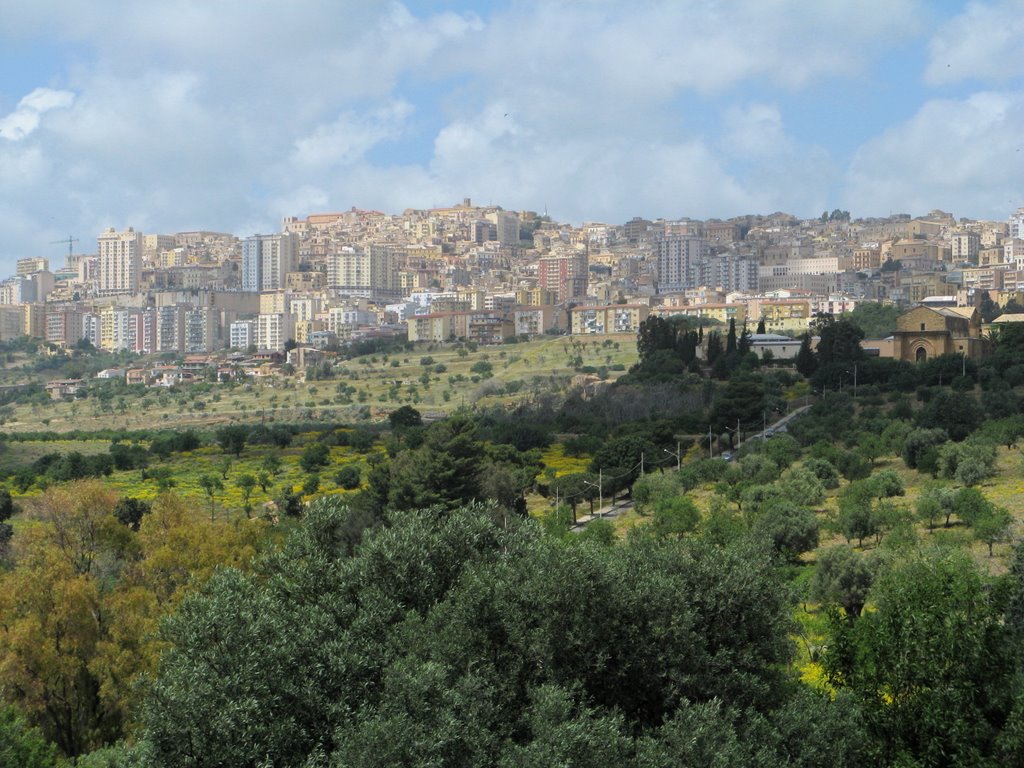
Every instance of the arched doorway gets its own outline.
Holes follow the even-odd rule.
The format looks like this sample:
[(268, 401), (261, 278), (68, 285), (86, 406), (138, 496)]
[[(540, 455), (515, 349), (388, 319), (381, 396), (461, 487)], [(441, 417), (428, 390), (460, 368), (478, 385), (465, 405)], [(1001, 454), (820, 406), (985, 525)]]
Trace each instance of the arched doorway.
[(917, 349), (915, 357), (916, 362), (922, 362), (926, 361), (927, 357), (927, 353), (926, 349), (922, 346)]

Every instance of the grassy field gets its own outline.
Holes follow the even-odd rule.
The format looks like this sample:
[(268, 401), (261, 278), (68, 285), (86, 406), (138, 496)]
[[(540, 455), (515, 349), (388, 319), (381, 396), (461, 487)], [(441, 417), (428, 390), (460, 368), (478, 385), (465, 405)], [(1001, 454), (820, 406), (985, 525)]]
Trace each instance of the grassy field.
[[(169, 390), (149, 389), (140, 395), (132, 389), (115, 387), (106, 402), (95, 396), (79, 400), (5, 406), (5, 432), (95, 430), (112, 428), (141, 429), (165, 427), (195, 427), (264, 420), (295, 421), (305, 419), (345, 422), (382, 419), (393, 409), (409, 403), (425, 413), (445, 413), (463, 405), (508, 404), (549, 392), (563, 393), (581, 368), (593, 368), (613, 380), (637, 361), (635, 334), (592, 338), (553, 337), (517, 344), (469, 349), (457, 345), (419, 344), (414, 350), (397, 354), (368, 355), (338, 364), (334, 379), (305, 382), (301, 376), (280, 376), (243, 383), (220, 385), (192, 385)], [(10, 367), (3, 372), (9, 384), (19, 380)]]
[[(320, 487), (314, 494), (303, 494), (303, 485), (308, 475), (300, 466), (299, 459), (305, 447), (316, 438), (314, 434), (298, 435), (291, 446), (284, 449), (261, 445), (246, 446), (239, 457), (224, 454), (218, 446), (204, 446), (193, 451), (174, 454), (162, 461), (155, 460), (144, 470), (115, 471), (102, 481), (123, 495), (148, 500), (155, 498), (159, 491), (158, 482), (150, 474), (167, 471), (173, 483), (172, 491), (188, 499), (205, 511), (211, 508), (211, 500), (200, 484), (201, 476), (212, 474), (220, 478), (223, 488), (215, 492), (212, 501), (213, 513), (218, 516), (237, 516), (242, 514), (245, 503), (244, 492), (237, 482), (242, 475), (258, 476), (266, 466), (267, 457), (273, 455), (278, 459), (279, 468), (271, 474), (266, 490), (257, 485), (248, 499), (255, 514), (285, 487), (299, 494), (307, 501), (315, 495), (355, 493), (343, 489), (334, 482), (335, 475), (343, 466), (354, 465), (360, 469), (364, 485), (369, 454), (361, 454), (346, 446), (331, 446), (329, 464), (319, 471)], [(30, 460), (46, 453), (76, 450), (83, 453), (100, 453), (109, 450), (109, 441), (26, 441), (13, 444), (3, 457), (15, 467), (14, 452)], [(37, 485), (24, 494), (15, 493), (16, 499), (30, 498), (43, 492)]]

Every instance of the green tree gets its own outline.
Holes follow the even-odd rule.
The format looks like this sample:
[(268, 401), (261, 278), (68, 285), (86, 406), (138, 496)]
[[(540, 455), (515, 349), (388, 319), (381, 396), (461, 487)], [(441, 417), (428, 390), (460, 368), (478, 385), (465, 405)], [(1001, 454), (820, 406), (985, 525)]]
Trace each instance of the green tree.
[(541, 534), (529, 520), (496, 525), (489, 507), (401, 511), (351, 549), (337, 533), (346, 525), (343, 508), (318, 516), (318, 501), (276, 554), (267, 557), (253, 578), (225, 568), (199, 592), (184, 600), (163, 631), (168, 646), (146, 700), (140, 747), (156, 765), (259, 765), (269, 754), (282, 765), (579, 765), (628, 765), (638, 734), (655, 741), (658, 728), (698, 706), (758, 714), (776, 708), (791, 647), (789, 610), (778, 572), (763, 551), (744, 543), (723, 547), (641, 536), (617, 546), (567, 542)]
[(699, 522), (700, 518), (699, 510), (691, 500), (682, 496), (670, 496), (657, 498), (653, 505), (650, 529), (653, 534), (659, 537), (679, 537), (694, 530)]
[(1009, 709), (1011, 695), (1009, 653), (1001, 610), (992, 602), (985, 580), (970, 557), (956, 551), (940, 550), (913, 554), (896, 562), (880, 574), (870, 594), (875, 610), (863, 612), (855, 622), (833, 622), (825, 660), (826, 671), (834, 685), (852, 690), (862, 703), (879, 755), (900, 756), (904, 765), (950, 765), (983, 764), (994, 751), (997, 724)]
[(245, 473), (238, 476), (235, 480), (235, 485), (243, 492), (243, 508), (247, 518), (251, 517), (252, 507), (250, 500), (251, 495), (258, 483), (257, 479), (252, 473)]
[(129, 528), (134, 531), (138, 531), (143, 517), (151, 511), (151, 504), (141, 499), (126, 496), (119, 499), (114, 509), (114, 515), (117, 520)]
[(47, 741), (39, 730), (30, 726), (13, 706), (5, 706), (0, 709), (0, 766), (15, 768), (51, 768), (59, 763), (55, 746)]
[(337, 485), (342, 488), (348, 490), (352, 490), (358, 488), (361, 482), (362, 474), (360, 468), (355, 464), (348, 464), (341, 467), (336, 474), (334, 480)]
[(219, 475), (208, 473), (203, 473), (198, 479), (198, 483), (200, 487), (208, 497), (210, 506), (210, 516), (211, 522), (214, 518), (215, 508), (215, 494), (219, 491), (223, 490), (223, 482)]
[(815, 372), (818, 366), (818, 362), (811, 345), (811, 338), (809, 333), (806, 333), (801, 336), (801, 344), (795, 359), (795, 365), (798, 372), (809, 379)]
[(308, 473), (313, 473), (328, 465), (330, 458), (330, 454), (328, 446), (319, 442), (315, 442), (310, 444), (304, 449), (299, 462), (302, 469)]
[(918, 519), (926, 524), (929, 530), (934, 529), (937, 520), (945, 518), (945, 527), (949, 527), (949, 519), (954, 511), (955, 494), (952, 490), (938, 485), (933, 484), (925, 486), (918, 498), (915, 507)]
[(249, 432), (248, 427), (241, 425), (228, 425), (217, 430), (216, 437), (218, 443), (224, 452), (234, 454), (236, 458), (240, 456), (245, 447)]
[(790, 502), (783, 501), (772, 504), (756, 521), (753, 528), (754, 533), (770, 543), (773, 551), (790, 562), (798, 562), (801, 554), (815, 548), (819, 540), (819, 524), (816, 516), (811, 511)]
[(847, 617), (852, 620), (860, 616), (867, 599), (878, 566), (875, 561), (845, 545), (840, 544), (824, 549), (819, 555), (812, 582), (811, 593), (813, 597), (823, 603), (832, 603), (842, 607)]
[(423, 425), (422, 416), (418, 410), (409, 405), (404, 405), (390, 413), (388, 418), (392, 429), (398, 431), (411, 428), (419, 427)]
[(973, 531), (976, 539), (987, 544), (989, 557), (993, 557), (993, 544), (1008, 540), (1011, 527), (1013, 523), (1013, 518), (1010, 512), (1005, 508), (993, 505), (987, 514), (974, 522)]

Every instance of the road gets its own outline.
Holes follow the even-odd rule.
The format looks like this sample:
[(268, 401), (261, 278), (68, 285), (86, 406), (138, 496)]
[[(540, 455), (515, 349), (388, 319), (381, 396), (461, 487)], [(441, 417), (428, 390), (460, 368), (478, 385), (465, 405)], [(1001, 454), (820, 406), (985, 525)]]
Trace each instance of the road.
[[(584, 529), (588, 523), (595, 519), (612, 519), (625, 512), (632, 509), (634, 505), (631, 499), (625, 499), (599, 509), (593, 514), (577, 515), (576, 522), (569, 531), (578, 533)], [(792, 411), (782, 418), (770, 425), (764, 431), (755, 433), (737, 445), (737, 448), (745, 442), (752, 440), (765, 439), (766, 434), (778, 432), (781, 427), (785, 427), (788, 423), (812, 406), (804, 405)]]
[(634, 505), (632, 499), (624, 499), (596, 510), (594, 514), (577, 515), (576, 523), (570, 527), (570, 532), (581, 532), (590, 521), (597, 519), (613, 519), (623, 513), (632, 509)]

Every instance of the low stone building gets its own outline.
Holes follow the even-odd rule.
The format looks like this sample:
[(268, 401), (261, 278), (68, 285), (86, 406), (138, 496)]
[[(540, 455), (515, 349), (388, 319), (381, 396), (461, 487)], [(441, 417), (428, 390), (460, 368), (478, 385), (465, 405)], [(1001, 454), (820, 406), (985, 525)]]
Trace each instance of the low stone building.
[(964, 355), (971, 360), (981, 360), (988, 352), (988, 340), (982, 336), (980, 315), (975, 307), (938, 307), (918, 306), (898, 317), (894, 334), (894, 358), (914, 362), (925, 361), (944, 354)]

